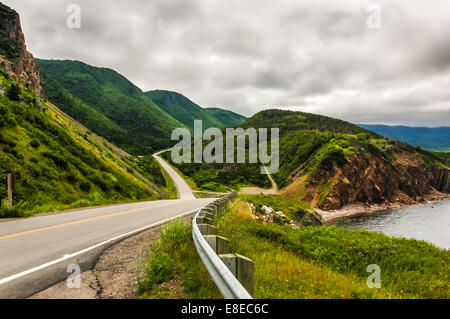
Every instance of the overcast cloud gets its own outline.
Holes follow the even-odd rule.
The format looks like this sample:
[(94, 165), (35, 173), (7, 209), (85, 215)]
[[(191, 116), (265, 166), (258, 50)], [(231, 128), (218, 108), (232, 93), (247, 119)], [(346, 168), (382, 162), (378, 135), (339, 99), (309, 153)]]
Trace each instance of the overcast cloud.
[[(94, 0), (2, 0), (20, 13), (28, 49), (38, 58), (77, 59), (92, 65), (111, 68), (124, 75), (143, 90), (166, 89), (182, 93), (203, 107), (222, 107), (249, 116), (263, 109), (275, 107), (325, 114), (358, 123), (375, 123), (438, 126), (450, 126), (450, 2), (446, 0), (339, 1), (267, 0)], [(77, 30), (66, 28), (67, 6), (72, 3), (80, 4), (82, 11), (82, 28)], [(381, 29), (368, 29), (366, 23), (368, 5), (373, 3), (381, 6)]]

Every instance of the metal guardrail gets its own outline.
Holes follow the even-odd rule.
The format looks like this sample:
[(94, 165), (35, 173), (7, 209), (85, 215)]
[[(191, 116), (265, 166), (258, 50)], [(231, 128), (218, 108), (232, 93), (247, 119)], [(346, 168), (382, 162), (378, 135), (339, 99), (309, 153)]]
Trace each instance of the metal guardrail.
[(198, 211), (193, 220), (193, 226), (192, 235), (198, 253), (202, 261), (217, 287), (225, 299), (253, 299), (249, 293), (232, 273), (207, 242), (200, 230), (197, 223), (197, 219), (205, 209), (215, 207), (216, 212), (220, 209), (224, 208), (230, 199), (234, 198), (236, 194), (231, 194), (223, 197), (206, 206)]

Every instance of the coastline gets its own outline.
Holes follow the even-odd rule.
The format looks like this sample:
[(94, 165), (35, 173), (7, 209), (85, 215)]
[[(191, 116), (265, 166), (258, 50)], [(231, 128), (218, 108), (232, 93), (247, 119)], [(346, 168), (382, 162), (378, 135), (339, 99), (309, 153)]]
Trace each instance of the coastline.
[(405, 203), (397, 202), (377, 204), (366, 205), (362, 204), (357, 204), (349, 205), (337, 210), (326, 211), (318, 208), (314, 208), (317, 213), (322, 217), (325, 225), (329, 225), (338, 220), (346, 218), (375, 213), (381, 211), (389, 209), (396, 209), (408, 206), (418, 205), (422, 205), (433, 201), (448, 200), (450, 199), (450, 194), (444, 194), (440, 193), (443, 195), (437, 196), (431, 196), (423, 201), (418, 201), (411, 203)]

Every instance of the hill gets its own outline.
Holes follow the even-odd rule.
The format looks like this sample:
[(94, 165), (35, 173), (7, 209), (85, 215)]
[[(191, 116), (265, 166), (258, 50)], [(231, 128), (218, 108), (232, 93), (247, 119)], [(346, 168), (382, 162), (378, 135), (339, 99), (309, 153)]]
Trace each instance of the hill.
[(221, 128), (227, 126), (242, 124), (244, 117), (230, 111), (215, 108), (211, 109), (205, 109), (196, 104), (183, 95), (176, 92), (161, 90), (153, 90), (145, 93), (148, 97), (165, 111), (173, 117), (188, 127), (193, 129), (194, 120), (203, 120), (203, 129), (206, 129), (210, 127), (214, 127)]
[[(164, 187), (166, 182), (157, 164), (148, 162), (147, 169), (138, 171), (139, 165), (128, 159), (129, 155), (91, 132), (79, 123), (69, 117), (52, 104), (39, 97), (40, 86), (35, 75), (39, 75), (38, 67), (31, 54), (26, 51), (18, 14), (4, 5), (0, 5), (0, 17), (8, 16), (7, 23), (0, 21), (2, 36), (10, 36), (9, 41), (2, 39), (1, 53), (3, 64), (12, 68), (0, 68), (0, 180), (5, 180), (6, 173), (14, 171), (16, 178), (16, 188), (13, 194), (13, 212), (8, 211), (6, 187), (0, 187), (0, 217), (32, 215), (34, 213), (123, 201), (150, 200), (168, 196), (157, 185)], [(12, 48), (10, 53), (5, 52), (5, 48)]]
[[(299, 112), (275, 110), (267, 110), (259, 113), (244, 122), (243, 127), (270, 128), (280, 128), (280, 167), (278, 172), (273, 175), (282, 195), (308, 202), (314, 207), (329, 210), (341, 209), (349, 205), (389, 205), (393, 203), (409, 204), (427, 200), (448, 197), (450, 192), (450, 171), (446, 164), (445, 158), (398, 141), (380, 136), (348, 122), (324, 116)], [(186, 175), (192, 177), (199, 187), (211, 190), (230, 187), (236, 189), (249, 185), (253, 185), (270, 188), (269, 180), (259, 173), (259, 164), (181, 164), (177, 167)]]
[(170, 137), (173, 129), (185, 126), (165, 112), (132, 83), (124, 77), (111, 69), (94, 67), (78, 61), (37, 60), (43, 77), (41, 82), (47, 98), (53, 103), (59, 106), (62, 110), (82, 123), (99, 135), (104, 137), (129, 152), (137, 155), (150, 154), (160, 149), (166, 148), (172, 144)]
[(450, 127), (439, 127), (435, 128), (425, 127), (392, 126), (382, 125), (378, 125), (358, 124), (359, 126), (371, 131), (375, 132), (383, 136), (388, 136), (414, 146), (418, 146), (429, 150), (446, 151), (450, 151)]
[(204, 110), (207, 112), (222, 124), (223, 127), (238, 126), (242, 125), (243, 123), (246, 119), (246, 117), (231, 111), (218, 108), (205, 108)]

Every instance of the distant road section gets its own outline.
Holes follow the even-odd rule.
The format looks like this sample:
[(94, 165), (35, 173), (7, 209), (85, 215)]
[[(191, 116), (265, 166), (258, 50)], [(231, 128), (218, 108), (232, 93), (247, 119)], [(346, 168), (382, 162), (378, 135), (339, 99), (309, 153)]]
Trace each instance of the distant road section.
[(194, 199), (196, 198), (192, 190), (182, 177), (164, 160), (160, 157), (159, 158), (159, 154), (163, 153), (168, 151), (162, 151), (160, 152), (153, 155), (153, 156), (160, 164), (166, 171), (173, 180), (177, 188), (178, 192), (178, 198), (181, 200), (187, 200)]

